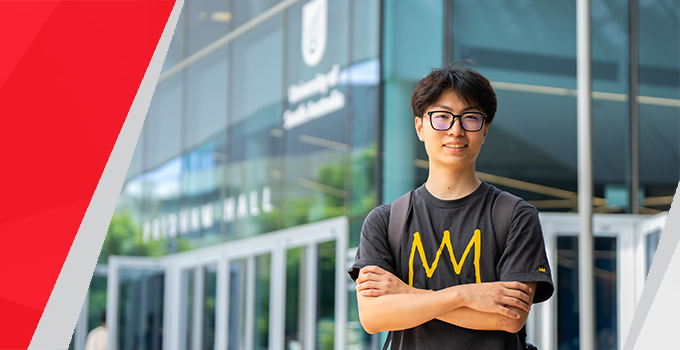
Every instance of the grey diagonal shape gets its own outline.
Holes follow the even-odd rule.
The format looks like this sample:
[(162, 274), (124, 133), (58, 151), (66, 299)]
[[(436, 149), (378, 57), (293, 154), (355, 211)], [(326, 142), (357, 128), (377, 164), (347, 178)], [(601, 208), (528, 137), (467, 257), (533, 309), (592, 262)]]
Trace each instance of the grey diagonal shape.
[(67, 349), (83, 303), (113, 213), (153, 94), (183, 5), (183, 0), (177, 0), (171, 13), (119, 135), (78, 231), (28, 348), (29, 350), (48, 349)]
[(676, 190), (676, 194), (667, 219), (651, 268), (646, 280), (641, 298), (636, 309), (634, 318), (624, 345), (624, 350), (633, 350), (649, 313), (660, 286), (675, 252), (680, 241), (680, 206), (675, 199), (678, 199), (678, 190)]

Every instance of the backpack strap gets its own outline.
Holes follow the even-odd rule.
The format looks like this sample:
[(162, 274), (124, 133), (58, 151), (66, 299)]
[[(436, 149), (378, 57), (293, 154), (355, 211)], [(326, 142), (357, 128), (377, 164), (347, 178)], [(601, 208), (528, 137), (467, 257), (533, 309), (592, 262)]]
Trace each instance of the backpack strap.
[(393, 257), (396, 265), (398, 261), (400, 247), (406, 219), (411, 201), (412, 190), (397, 199), (391, 204), (388, 228), (388, 239)]
[[(412, 191), (409, 191), (391, 203), (390, 213), (388, 227), (388, 241), (390, 246), (390, 250), (394, 259), (396, 270), (399, 265), (399, 258), (400, 246), (405, 225), (406, 218), (410, 207)], [(394, 331), (390, 331), (382, 350), (387, 350), (394, 335)], [(403, 331), (400, 331), (402, 336), (403, 338)]]
[[(502, 191), (500, 195), (495, 200), (492, 209), (492, 223), (494, 230), (498, 251), (501, 255), (504, 250), (512, 219), (512, 215), (515, 208), (522, 199), (504, 191)], [(522, 349), (531, 349), (526, 341), (526, 324), (518, 333), (518, 335), (522, 344)], [(537, 349), (531, 345), (533, 349)]]
[(512, 219), (512, 215), (515, 207), (522, 199), (503, 190), (500, 195), (495, 200), (492, 209), (492, 223), (494, 230), (498, 252), (502, 253), (504, 250)]

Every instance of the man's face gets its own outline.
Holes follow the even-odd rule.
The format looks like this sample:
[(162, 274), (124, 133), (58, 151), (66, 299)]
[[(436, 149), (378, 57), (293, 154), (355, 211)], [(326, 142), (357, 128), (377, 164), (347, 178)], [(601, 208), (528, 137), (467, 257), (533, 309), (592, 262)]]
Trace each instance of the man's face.
[[(419, 139), (424, 142), (430, 163), (430, 167), (443, 167), (462, 170), (470, 167), (474, 170), (476, 160), (487, 133), (489, 125), (485, 122), (481, 129), (475, 132), (465, 131), (461, 125), (460, 118), (456, 118), (452, 127), (446, 131), (438, 131), (433, 129), (430, 122), (430, 116), (426, 115), (422, 117), (415, 117), (415, 126)], [(436, 111), (447, 111), (457, 115), (467, 112), (485, 112), (476, 107), (466, 104), (451, 88), (441, 94), (437, 102), (427, 108), (425, 112)]]

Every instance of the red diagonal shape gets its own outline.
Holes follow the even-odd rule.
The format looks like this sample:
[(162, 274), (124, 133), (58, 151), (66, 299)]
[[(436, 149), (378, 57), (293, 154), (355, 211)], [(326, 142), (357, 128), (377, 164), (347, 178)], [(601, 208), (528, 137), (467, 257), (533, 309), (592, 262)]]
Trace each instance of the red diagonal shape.
[(0, 231), (0, 349), (22, 349), (28, 346), (116, 140), (174, 4), (174, 0), (128, 1), (0, 1), (0, 44), (2, 48), (0, 68), (0, 147), (2, 151)]

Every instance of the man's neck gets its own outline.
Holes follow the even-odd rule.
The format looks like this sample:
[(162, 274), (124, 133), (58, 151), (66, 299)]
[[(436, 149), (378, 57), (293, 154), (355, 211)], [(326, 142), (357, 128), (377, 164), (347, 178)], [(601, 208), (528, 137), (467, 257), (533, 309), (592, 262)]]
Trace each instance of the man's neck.
[(435, 197), (442, 200), (453, 200), (462, 198), (474, 192), (482, 182), (475, 175), (474, 167), (460, 170), (452, 169), (442, 169), (431, 165), (428, 178), (425, 184), (428, 191)]

